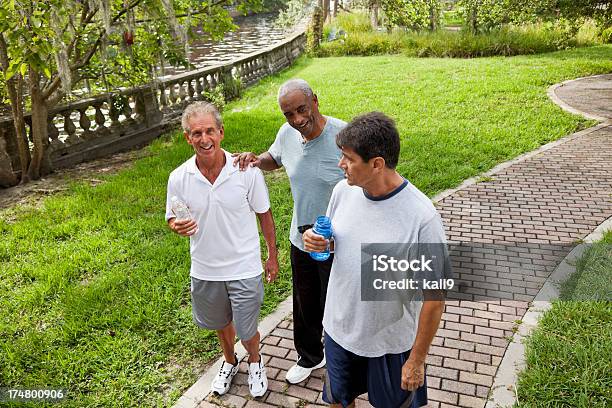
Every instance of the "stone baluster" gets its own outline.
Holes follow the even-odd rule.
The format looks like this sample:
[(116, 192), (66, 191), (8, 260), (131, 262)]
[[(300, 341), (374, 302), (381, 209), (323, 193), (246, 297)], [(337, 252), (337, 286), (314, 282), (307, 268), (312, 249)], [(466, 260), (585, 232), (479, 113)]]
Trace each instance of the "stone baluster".
[(187, 96), (187, 90), (186, 92), (187, 85), (185, 81), (183, 81), (179, 83), (179, 95), (180, 101), (183, 106), (187, 104), (188, 103)]
[(245, 68), (245, 80), (247, 84), (250, 84), (251, 80), (251, 69), (250, 64), (249, 62), (245, 62), (244, 66)]
[(239, 66), (233, 65), (231, 69), (231, 74), (235, 79), (239, 79), (241, 78), (239, 70)]
[(55, 115), (51, 115), (48, 119), (48, 136), (50, 141), (50, 145), (52, 149), (54, 149), (62, 146), (63, 144), (59, 139), (59, 131), (55, 123)]
[(258, 79), (260, 79), (267, 75), (267, 66), (265, 63), (265, 57), (266, 56), (262, 55), (257, 58), (258, 70)]
[(242, 77), (245, 84), (249, 84), (249, 80), (250, 74), (249, 69), (248, 62), (244, 62), (242, 65)]
[(109, 108), (109, 116), (111, 120), (111, 127), (115, 128), (119, 126), (120, 125), (119, 118), (121, 112), (117, 109), (115, 108), (114, 104), (110, 101), (108, 102)]
[(203, 78), (199, 77), (196, 77), (195, 81), (196, 85), (195, 84), (196, 99), (200, 100), (204, 99), (203, 92), (204, 92), (204, 88), (202, 85)]
[(252, 83), (256, 80), (257, 76), (256, 72), (257, 70), (257, 68), (255, 60), (251, 60), (250, 62), (249, 60), (250, 74), (250, 82)]
[(76, 143), (80, 142), (80, 140), (76, 134), (76, 128), (71, 117), (72, 112), (69, 110), (67, 110), (62, 113), (64, 120), (64, 131), (67, 135), (65, 142), (68, 145), (72, 145)]
[(102, 108), (103, 102), (99, 101), (93, 105), (95, 109), (95, 114), (94, 119), (97, 126), (96, 128), (96, 132), (99, 132), (106, 133), (108, 129), (105, 125), (105, 117), (103, 111), (102, 113)]
[(253, 60), (252, 60), (248, 62), (249, 68), (249, 82), (251, 83), (255, 80), (256, 76), (255, 72), (256, 68), (256, 67)]
[(134, 120), (132, 117), (133, 113), (133, 109), (130, 105), (129, 100), (132, 97), (128, 97), (125, 101), (122, 112), (126, 119), (126, 122), (133, 122)]
[(257, 81), (259, 78), (260, 77), (259, 72), (260, 67), (259, 64), (259, 60), (256, 58), (252, 60), (253, 68), (253, 82)]
[(171, 105), (175, 105), (177, 103), (178, 97), (178, 96), (175, 90), (176, 83), (171, 83), (169, 84), (170, 90), (169, 97), (171, 104)]
[(159, 98), (159, 104), (161, 105), (161, 109), (164, 111), (168, 110), (169, 106), (169, 103), (168, 98), (166, 94), (166, 89), (164, 85), (161, 85), (160, 88), (159, 93), (160, 91)]
[(83, 130), (82, 139), (87, 140), (92, 139), (93, 135), (90, 129), (91, 125), (91, 121), (88, 116), (87, 113), (87, 107), (83, 107), (85, 108), (78, 109), (79, 115), (79, 124), (81, 128)]
[(195, 93), (195, 89), (193, 85), (193, 81), (195, 80), (197, 83), (197, 79), (196, 79), (191, 79), (187, 81), (188, 89), (188, 95), (189, 101), (194, 101), (195, 99), (194, 97)]
[(265, 56), (264, 63), (267, 69), (267, 73), (270, 75), (274, 73), (275, 71), (273, 56), (273, 54), (271, 53), (266, 55)]

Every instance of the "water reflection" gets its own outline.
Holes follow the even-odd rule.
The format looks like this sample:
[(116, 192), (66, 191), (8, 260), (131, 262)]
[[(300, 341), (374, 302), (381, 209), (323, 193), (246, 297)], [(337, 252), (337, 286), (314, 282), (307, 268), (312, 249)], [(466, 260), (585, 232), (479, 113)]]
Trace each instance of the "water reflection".
[[(288, 37), (294, 30), (287, 31), (275, 26), (276, 13), (268, 13), (248, 16), (235, 17), (234, 21), (239, 27), (236, 31), (227, 33), (222, 41), (214, 42), (209, 39), (196, 40), (191, 44), (189, 61), (198, 68), (225, 63), (264, 49)], [(164, 77), (182, 73), (188, 70), (182, 67), (164, 67)], [(202, 30), (198, 29), (198, 34), (204, 36)]]

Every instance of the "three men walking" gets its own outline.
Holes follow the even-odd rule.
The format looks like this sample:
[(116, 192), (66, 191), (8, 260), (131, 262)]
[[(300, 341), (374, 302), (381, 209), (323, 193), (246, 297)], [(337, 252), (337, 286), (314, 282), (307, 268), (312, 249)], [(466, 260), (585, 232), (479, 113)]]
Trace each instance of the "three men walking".
[[(171, 229), (181, 235), (190, 237), (191, 263), (191, 287), (194, 321), (202, 328), (217, 330), (225, 360), (212, 384), (212, 390), (220, 395), (227, 392), (238, 369), (238, 362), (234, 353), (234, 336), (238, 335), (249, 354), (249, 391), (255, 397), (263, 395), (267, 388), (265, 368), (259, 352), (258, 315), (263, 298), (262, 269), (268, 281), (273, 281), (278, 272), (275, 232), (267, 191), (261, 170), (272, 170), (284, 167), (289, 177), (294, 205), (290, 232), (293, 291), (294, 341), (299, 360), (287, 371), (286, 380), (294, 384), (306, 380), (314, 369), (328, 365), (324, 399), (335, 406), (352, 406), (357, 395), (368, 391), (372, 405), (379, 407), (421, 406), (427, 403), (424, 361), (439, 324), (444, 304), (441, 300), (411, 303), (365, 302), (360, 298), (360, 244), (368, 242), (446, 242), (441, 220), (430, 200), (394, 170), (399, 157), (399, 137), (393, 121), (378, 112), (356, 118), (351, 124), (320, 114), (318, 98), (304, 80), (291, 80), (281, 86), (278, 96), (279, 107), (287, 121), (279, 130), (274, 142), (267, 151), (257, 155), (250, 152), (230, 154), (219, 147), (224, 135), (221, 117), (212, 105), (199, 102), (189, 106), (183, 116), (184, 135), (196, 154), (172, 173), (169, 179), (166, 218)], [(311, 230), (314, 220), (323, 213), (331, 218), (334, 239), (331, 243)], [(192, 220), (177, 220), (172, 211), (173, 196), (184, 201), (192, 213)], [(269, 257), (262, 268), (256, 218), (260, 222)], [(327, 261), (317, 262), (308, 253), (325, 251), (330, 245), (333, 253)]]

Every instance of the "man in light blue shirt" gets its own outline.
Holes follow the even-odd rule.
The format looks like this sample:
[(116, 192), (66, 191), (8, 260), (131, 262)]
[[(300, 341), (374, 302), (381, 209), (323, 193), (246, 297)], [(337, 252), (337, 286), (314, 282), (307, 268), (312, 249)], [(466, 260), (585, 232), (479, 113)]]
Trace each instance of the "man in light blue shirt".
[(320, 114), (318, 98), (305, 80), (296, 79), (285, 82), (279, 89), (278, 100), (279, 106), (287, 121), (279, 130), (272, 146), (265, 152), (259, 155), (249, 152), (235, 154), (235, 163), (243, 169), (250, 165), (265, 170), (273, 170), (284, 167), (289, 177), (294, 205), (290, 232), (293, 298), (294, 342), (299, 358), (296, 364), (287, 371), (286, 380), (294, 384), (306, 380), (312, 371), (325, 365), (322, 341), (322, 321), (330, 269), (333, 261), (333, 255), (325, 262), (314, 261), (304, 249), (301, 233), (312, 225), (317, 216), (324, 215), (334, 186), (345, 177), (338, 164), (342, 153), (336, 144), (336, 136), (346, 123), (341, 120)]

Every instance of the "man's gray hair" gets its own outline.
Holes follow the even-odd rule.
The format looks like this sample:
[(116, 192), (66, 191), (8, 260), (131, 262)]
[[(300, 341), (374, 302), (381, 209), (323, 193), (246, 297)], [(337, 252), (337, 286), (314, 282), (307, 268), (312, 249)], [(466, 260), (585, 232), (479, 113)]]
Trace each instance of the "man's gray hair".
[(198, 116), (203, 115), (212, 114), (216, 122), (217, 126), (220, 130), (223, 125), (222, 118), (220, 113), (216, 107), (211, 103), (203, 101), (197, 101), (187, 106), (182, 115), (181, 124), (184, 131), (189, 134), (190, 133), (189, 124), (189, 120), (194, 116)]
[(314, 94), (311, 87), (305, 80), (301, 79), (291, 79), (282, 84), (280, 88), (279, 88), (277, 100), (279, 104), (281, 99), (287, 95), (292, 92), (297, 90), (301, 91), (304, 95), (311, 98)]

